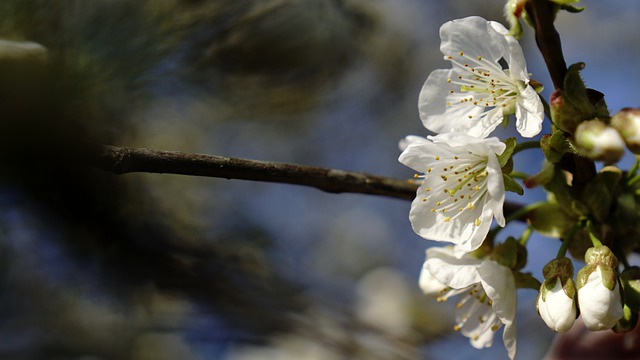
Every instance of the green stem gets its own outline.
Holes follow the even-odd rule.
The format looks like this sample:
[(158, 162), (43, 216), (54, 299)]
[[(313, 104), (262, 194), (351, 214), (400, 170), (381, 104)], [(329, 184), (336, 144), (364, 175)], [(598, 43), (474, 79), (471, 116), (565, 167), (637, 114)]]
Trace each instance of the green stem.
[(594, 247), (600, 247), (604, 244), (599, 240), (595, 234), (595, 230), (593, 224), (591, 220), (587, 220), (587, 221), (586, 225), (587, 231)]
[(538, 141), (525, 141), (527, 142), (522, 142), (517, 144), (514, 149), (513, 154), (514, 155), (521, 151), (529, 149), (540, 148), (540, 142)]
[(506, 224), (514, 220), (520, 219), (536, 208), (547, 203), (546, 201), (542, 201), (534, 203), (522, 207), (513, 212), (508, 216), (505, 219)]
[(530, 238), (532, 234), (533, 230), (531, 226), (528, 226), (522, 234), (519, 242), (522, 246), (526, 246), (526, 245)]
[(517, 171), (513, 171), (509, 174), (508, 174), (511, 178), (524, 180), (529, 178), (531, 176), (527, 174), (522, 172)]
[(580, 226), (579, 222), (578, 224), (574, 225), (566, 236), (562, 239), (562, 243), (561, 246), (558, 251), (556, 257), (556, 259), (564, 258), (572, 240), (575, 235), (575, 234), (580, 227)]

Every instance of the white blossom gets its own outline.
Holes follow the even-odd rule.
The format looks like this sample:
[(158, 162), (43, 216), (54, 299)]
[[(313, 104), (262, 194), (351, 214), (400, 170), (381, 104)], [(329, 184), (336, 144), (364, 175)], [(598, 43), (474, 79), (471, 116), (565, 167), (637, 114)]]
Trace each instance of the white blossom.
[(584, 155), (594, 160), (603, 161), (607, 163), (615, 163), (624, 155), (625, 147), (625, 143), (622, 137), (614, 127), (610, 126), (599, 120), (596, 119), (582, 122), (576, 129), (575, 134), (575, 140), (579, 150)]
[[(536, 91), (529, 85), (530, 81), (522, 49), (517, 41), (502, 24), (474, 16), (447, 22), (440, 28), (441, 44), (440, 49), (445, 59), (453, 63), (450, 70), (440, 69), (433, 71), (429, 76), (420, 92), (419, 101), (420, 116), (426, 128), (437, 133), (461, 132), (480, 137), (486, 137), (502, 122), (505, 115), (515, 114), (517, 131), (524, 137), (532, 137), (540, 133), (544, 114), (543, 105)], [(508, 66), (508, 70), (503, 68), (501, 61)]]
[(459, 300), (456, 305), (454, 330), (458, 331), (469, 338), (472, 346), (479, 349), (492, 346), (494, 333), (504, 324), (503, 341), (511, 360), (516, 356), (516, 325), (515, 316), (517, 299), (515, 281), (511, 270), (487, 258), (479, 259), (455, 247), (444, 247), (442, 248), (428, 248), (427, 253), (427, 258), (422, 271), (429, 274), (424, 277), (432, 277), (444, 285), (439, 292), (438, 301), (446, 301), (453, 296), (458, 296)]
[(611, 290), (603, 284), (602, 265), (597, 265), (594, 271), (591, 272), (586, 281), (582, 286), (578, 288), (578, 300), (581, 316), (587, 328), (591, 330), (602, 330), (611, 329), (623, 315), (623, 308), (619, 284), (616, 280), (615, 286)]
[(409, 217), (414, 231), (419, 235), (429, 240), (452, 242), (465, 251), (473, 251), (481, 245), (490, 228), (493, 217), (501, 227), (506, 225), (502, 209), (505, 198), (505, 189), (501, 170), (496, 154), (501, 154), (506, 146), (496, 138), (483, 139), (460, 133), (448, 133), (425, 137), (409, 136), (400, 143), (404, 150), (399, 158), (400, 162), (422, 174), (417, 176), (422, 182), (412, 203)]
[(576, 318), (576, 307), (575, 300), (571, 297), (569, 297), (563, 288), (560, 278), (556, 278), (552, 280), (556, 283), (551, 290), (546, 291), (544, 295), (542, 293), (542, 288), (537, 300), (537, 306), (539, 314), (547, 326), (551, 329), (557, 332), (565, 332), (571, 328)]

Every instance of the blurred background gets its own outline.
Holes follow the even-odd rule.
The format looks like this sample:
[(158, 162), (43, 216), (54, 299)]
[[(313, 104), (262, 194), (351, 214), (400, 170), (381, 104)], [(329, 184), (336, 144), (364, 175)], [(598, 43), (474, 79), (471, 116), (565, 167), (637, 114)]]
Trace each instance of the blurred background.
[[(3, 166), (0, 178), (0, 359), (230, 359), (486, 359), (507, 358), (498, 333), (491, 349), (476, 351), (462, 335), (453, 332), (453, 307), (424, 297), (416, 284), (428, 243), (413, 233), (408, 220), (409, 201), (362, 195), (336, 195), (298, 186), (156, 174), (116, 175), (85, 167), (78, 144), (93, 143), (193, 152), (329, 167), (408, 179), (414, 174), (398, 163), (398, 140), (409, 134), (426, 135), (417, 113), (417, 96), (430, 71), (450, 66), (440, 55), (438, 28), (448, 20), (475, 15), (502, 22), (503, 1), (433, 0), (137, 0), (1, 0), (0, 5), (0, 39), (34, 42), (47, 48), (46, 54), (33, 44), (19, 49), (0, 42), (0, 156)], [(588, 85), (604, 93), (611, 110), (638, 105), (640, 34), (637, 25), (640, 3), (633, 1), (606, 2), (582, 0), (583, 14), (560, 14), (557, 23), (568, 63), (587, 62), (583, 75)], [(535, 291), (520, 290), (518, 313), (519, 359), (541, 359), (554, 335), (535, 314)], [(529, 243), (529, 271), (540, 278), (541, 268), (558, 249), (557, 240), (534, 236)], [(552, 86), (528, 27), (521, 42), (532, 77), (546, 85), (547, 98)], [(531, 173), (542, 161), (534, 150), (517, 156), (516, 169)], [(524, 197), (512, 196), (510, 200), (524, 204), (545, 198), (540, 190), (528, 190)], [(501, 235), (520, 234), (525, 226), (516, 223)], [(495, 135), (512, 136), (513, 125)]]

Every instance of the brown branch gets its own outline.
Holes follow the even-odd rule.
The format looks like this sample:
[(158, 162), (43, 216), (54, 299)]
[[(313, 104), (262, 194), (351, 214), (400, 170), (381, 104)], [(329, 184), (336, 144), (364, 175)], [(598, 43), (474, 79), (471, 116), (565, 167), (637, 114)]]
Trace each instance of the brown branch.
[[(92, 152), (95, 156), (92, 160), (97, 167), (115, 174), (123, 174), (137, 172), (162, 173), (232, 179), (237, 179), (290, 184), (312, 187), (330, 193), (354, 193), (385, 196), (400, 199), (413, 200), (418, 185), (412, 181), (385, 177), (363, 173), (285, 163), (262, 161), (209, 155), (113, 146), (99, 146)], [(509, 214), (520, 208), (519, 204), (505, 203), (505, 213)]]
[(232, 179), (239, 179), (300, 185), (312, 187), (331, 193), (355, 193), (379, 195), (403, 199), (412, 199), (418, 186), (409, 180), (395, 179), (362, 173), (284, 163), (253, 160), (220, 156), (145, 149), (108, 146), (101, 146), (98, 153), (98, 167), (116, 174), (122, 174), (135, 172), (166, 173)]
[(562, 89), (567, 68), (563, 55), (560, 37), (554, 26), (554, 21), (555, 17), (554, 10), (554, 4), (548, 0), (529, 0), (525, 6), (527, 13), (532, 20), (535, 26), (535, 36), (536, 42), (548, 68), (553, 84), (556, 89)]

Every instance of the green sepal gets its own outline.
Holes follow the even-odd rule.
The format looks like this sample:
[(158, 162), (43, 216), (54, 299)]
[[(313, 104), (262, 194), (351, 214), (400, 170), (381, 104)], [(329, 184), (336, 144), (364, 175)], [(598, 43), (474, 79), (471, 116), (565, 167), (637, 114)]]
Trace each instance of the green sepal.
[(507, 162), (511, 157), (517, 144), (515, 137), (511, 137), (506, 139), (502, 142), (506, 145), (506, 147), (502, 154), (501, 154), (497, 156), (500, 167), (504, 167), (507, 163)]
[(602, 278), (602, 284), (608, 289), (613, 291), (615, 287), (618, 282), (618, 278), (613, 268), (607, 267), (609, 266), (600, 265), (600, 269)]
[(503, 180), (506, 192), (507, 191), (508, 191), (516, 193), (519, 195), (523, 195), (524, 191), (521, 185), (508, 175), (504, 174), (502, 174), (503, 176)]
[(608, 246), (599, 246), (597, 247), (593, 247), (587, 250), (585, 254), (584, 260), (586, 264), (591, 265), (604, 265), (612, 269), (616, 268), (618, 266), (618, 262), (617, 258)]
[(611, 207), (616, 193), (617, 185), (623, 175), (619, 168), (611, 166), (607, 166), (600, 171), (585, 187), (584, 191), (582, 193), (582, 200), (588, 208), (597, 221), (604, 221), (610, 213)]
[(569, 258), (564, 257), (551, 260), (551, 261), (544, 266), (543, 271), (543, 275), (545, 279), (543, 284), (544, 290), (541, 288), (543, 298), (546, 302), (546, 293), (554, 288), (556, 284), (556, 279), (560, 281), (564, 292), (569, 297), (573, 299), (575, 298), (576, 290), (575, 284), (572, 279), (574, 270), (572, 262)]
[(540, 289), (542, 285), (541, 285), (540, 281), (535, 278), (531, 273), (523, 273), (518, 271), (514, 271), (513, 273), (517, 289), (523, 288), (536, 290)]
[(576, 220), (569, 215), (559, 204), (550, 202), (537, 207), (530, 212), (528, 218), (530, 224), (533, 229), (542, 235), (549, 237), (558, 238), (567, 233), (575, 224)]
[(575, 299), (577, 291), (576, 286), (572, 278), (567, 278), (565, 282), (562, 284), (563, 290), (568, 297), (570, 298)]
[[(543, 267), (543, 275), (545, 279), (549, 279), (555, 277), (561, 277), (562, 279), (573, 278), (574, 268), (572, 262), (569, 258), (563, 257), (565, 258), (558, 258), (552, 260)], [(564, 285), (564, 279), (563, 282)]]
[(597, 265), (593, 264), (589, 265), (587, 265), (583, 267), (583, 268), (579, 270), (576, 276), (576, 286), (578, 290), (582, 288), (587, 282), (588, 279), (592, 272), (596, 270)]
[(513, 170), (514, 164), (513, 158), (512, 157), (508, 159), (505, 165), (501, 168), (501, 172), (504, 174), (511, 174)]

